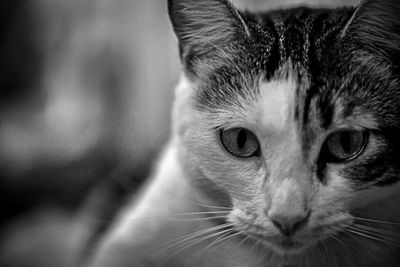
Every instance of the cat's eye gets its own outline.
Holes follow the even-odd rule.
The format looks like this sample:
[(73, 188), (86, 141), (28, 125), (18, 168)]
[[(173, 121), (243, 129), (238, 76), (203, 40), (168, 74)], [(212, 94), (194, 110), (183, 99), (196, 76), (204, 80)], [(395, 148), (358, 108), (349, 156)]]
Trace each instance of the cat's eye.
[(328, 136), (326, 140), (323, 148), (325, 155), (325, 159), (329, 162), (339, 163), (352, 160), (358, 157), (363, 151), (367, 143), (368, 139), (368, 131), (362, 130), (342, 130), (333, 133)]
[(224, 148), (231, 154), (237, 157), (246, 158), (254, 156), (258, 156), (260, 152), (260, 146), (257, 138), (254, 133), (247, 129), (243, 128), (231, 128), (233, 129), (220, 130), (220, 136), (221, 142)]

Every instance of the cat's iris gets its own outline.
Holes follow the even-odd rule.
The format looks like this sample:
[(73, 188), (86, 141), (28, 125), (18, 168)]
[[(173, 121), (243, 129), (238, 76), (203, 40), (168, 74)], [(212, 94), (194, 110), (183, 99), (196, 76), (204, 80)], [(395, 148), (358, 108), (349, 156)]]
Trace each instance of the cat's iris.
[(257, 138), (254, 133), (247, 129), (243, 128), (231, 128), (233, 129), (220, 130), (220, 136), (221, 142), (224, 148), (231, 154), (237, 157), (246, 158), (254, 156), (258, 156), (260, 151), (260, 146)]
[(326, 140), (323, 149), (324, 154), (326, 161), (331, 162), (338, 163), (352, 160), (358, 157), (363, 151), (367, 143), (368, 137), (368, 132), (364, 130), (340, 130), (329, 135)]

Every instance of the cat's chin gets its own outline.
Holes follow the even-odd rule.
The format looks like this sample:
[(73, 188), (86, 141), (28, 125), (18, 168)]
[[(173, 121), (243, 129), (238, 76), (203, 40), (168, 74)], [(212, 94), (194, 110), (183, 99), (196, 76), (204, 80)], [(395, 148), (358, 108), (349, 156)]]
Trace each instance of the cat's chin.
[(283, 239), (278, 241), (270, 242), (270, 245), (274, 251), (275, 252), (281, 255), (287, 256), (288, 255), (298, 255), (303, 253), (311, 246), (300, 242), (289, 239)]
[(273, 252), (283, 256), (288, 256), (292, 255), (293, 256), (302, 254), (311, 246), (291, 239), (283, 239), (281, 240), (275, 240), (271, 242), (267, 240), (262, 241), (265, 246), (273, 251)]

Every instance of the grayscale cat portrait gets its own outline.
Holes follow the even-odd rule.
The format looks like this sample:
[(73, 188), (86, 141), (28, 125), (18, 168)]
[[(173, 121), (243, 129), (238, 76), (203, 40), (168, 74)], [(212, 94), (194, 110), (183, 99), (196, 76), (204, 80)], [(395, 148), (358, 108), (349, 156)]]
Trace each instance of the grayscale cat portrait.
[(354, 7), (328, 8), (297, 7), (285, 9), (253, 12), (239, 10), (228, 0), (168, 0), (168, 10), (173, 29), (177, 37), (182, 65), (182, 78), (176, 90), (171, 138), (152, 177), (139, 196), (128, 206), (102, 244), (95, 261), (94, 266), (202, 266), (206, 267), (325, 266), (400, 266), (400, 0), (367, 0)]

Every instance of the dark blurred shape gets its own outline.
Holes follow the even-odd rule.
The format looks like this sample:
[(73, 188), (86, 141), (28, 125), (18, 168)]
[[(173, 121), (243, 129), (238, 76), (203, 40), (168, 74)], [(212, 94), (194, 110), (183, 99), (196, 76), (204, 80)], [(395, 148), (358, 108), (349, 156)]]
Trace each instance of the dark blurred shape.
[(39, 93), (39, 85), (43, 62), (43, 55), (37, 37), (38, 30), (36, 26), (34, 14), (31, 12), (31, 1), (15, 0), (17, 1), (2, 1), (0, 5), (0, 74), (0, 102), (2, 106), (9, 104), (15, 101), (20, 97)]
[(172, 100), (172, 89), (178, 75), (177, 61), (174, 39), (165, 15), (165, 1), (131, 0), (112, 1), (104, 0), (19, 0), (15, 1), (7, 0), (0, 3), (0, 202), (0, 267), (75, 266), (93, 250), (101, 233), (105, 231), (124, 202), (134, 195), (147, 176), (150, 168), (167, 137), (169, 129), (169, 111)]
[[(1, 34), (0, 51), (1, 55), (0, 70), (2, 74), (0, 80), (0, 178), (1, 224), (20, 213), (39, 205), (48, 205), (61, 207), (69, 210), (78, 208), (80, 204), (94, 185), (106, 177), (107, 173), (111, 171), (116, 159), (112, 147), (97, 147), (96, 142), (72, 157), (65, 158), (63, 149), (57, 148), (58, 140), (52, 140), (57, 131), (45, 128), (51, 126), (46, 123), (46, 106), (50, 105), (48, 97), (55, 88), (46, 88), (45, 79), (51, 75), (50, 71), (44, 72), (45, 66), (52, 62), (50, 58), (55, 51), (63, 53), (67, 52), (60, 49), (59, 42), (68, 41), (70, 32), (56, 32), (48, 25), (67, 24), (68, 14), (60, 14), (56, 21), (48, 14), (61, 11), (56, 9), (48, 11), (44, 1), (3, 1), (1, 5)], [(78, 138), (67, 135), (58, 139), (63, 142), (68, 137), (70, 142), (79, 142)], [(103, 70), (101, 83), (107, 83), (106, 78), (112, 75)], [(109, 88), (100, 88), (94, 94), (103, 94)], [(93, 136), (100, 141), (102, 136)], [(89, 90), (82, 86), (82, 92)], [(60, 29), (66, 30), (69, 28), (61, 27)]]

